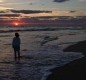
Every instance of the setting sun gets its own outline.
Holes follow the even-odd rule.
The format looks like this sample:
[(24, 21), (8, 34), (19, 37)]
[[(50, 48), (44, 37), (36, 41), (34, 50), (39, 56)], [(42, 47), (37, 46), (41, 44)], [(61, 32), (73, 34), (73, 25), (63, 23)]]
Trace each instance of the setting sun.
[(20, 24), (16, 22), (15, 21), (14, 25), (17, 26)]

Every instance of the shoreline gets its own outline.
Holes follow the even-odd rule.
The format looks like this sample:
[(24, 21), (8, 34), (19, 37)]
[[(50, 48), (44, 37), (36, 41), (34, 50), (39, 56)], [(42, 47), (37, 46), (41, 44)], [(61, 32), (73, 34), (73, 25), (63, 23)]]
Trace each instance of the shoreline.
[(85, 50), (86, 46), (86, 39), (85, 41), (81, 41), (76, 43), (76, 44), (68, 46), (68, 47), (63, 50), (65, 52), (80, 52), (85, 56), (81, 58), (70, 62), (70, 63), (63, 65), (65, 66), (57, 67), (55, 68), (50, 70), (50, 72), (52, 72), (52, 74), (50, 74), (46, 80), (85, 80), (86, 78), (86, 48)]

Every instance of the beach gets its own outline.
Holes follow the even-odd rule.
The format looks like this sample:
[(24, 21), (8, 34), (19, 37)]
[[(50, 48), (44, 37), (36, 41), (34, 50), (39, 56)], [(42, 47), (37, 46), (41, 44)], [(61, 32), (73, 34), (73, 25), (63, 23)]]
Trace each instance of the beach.
[[(77, 59), (81, 59), (85, 59), (81, 57), (85, 56), (80, 52), (71, 52), (71, 49), (70, 52), (62, 51), (65, 49), (70, 50), (66, 48), (70, 45), (77, 44), (77, 42), (81, 42), (79, 44), (85, 40), (86, 34), (86, 30), (78, 29), (78, 27), (76, 31), (75, 27), (72, 27), (72, 29), (69, 27), (67, 27), (68, 29), (69, 30), (65, 29), (66, 27), (61, 28), (57, 27), (54, 27), (58, 30), (56, 31), (49, 31), (54, 28), (52, 27), (48, 27), (49, 30), (45, 31), (44, 28), (46, 27), (39, 27), (44, 31), (39, 31), (39, 28), (37, 27), (27, 27), (27, 29), (22, 27), (16, 28), (12, 27), (12, 28), (3, 27), (2, 29), (1, 27), (0, 38), (0, 80), (46, 80), (49, 75), (51, 74), (50, 70), (53, 69), (52, 71), (56, 71), (55, 73), (57, 74), (59, 69), (60, 67), (65, 65), (70, 65), (67, 63), (71, 63), (72, 61), (76, 61), (77, 63)], [(20, 35), (21, 41), (21, 48), (20, 53), (21, 51), (21, 56), (20, 60), (14, 60), (14, 53), (12, 47), (12, 40), (14, 36), (16, 30)], [(65, 72), (63, 66), (60, 72)], [(49, 78), (52, 80), (54, 80), (54, 78), (57, 80), (57, 76), (53, 78)], [(38, 31), (32, 31), (36, 29)], [(71, 69), (67, 66), (67, 69)], [(59, 78), (61, 78), (60, 75)], [(73, 48), (75, 48), (74, 46)], [(84, 61), (86, 60), (82, 60)], [(59, 68), (56, 68), (57, 67)]]
[(47, 80), (86, 80), (86, 39), (85, 41), (81, 41), (76, 43), (76, 44), (69, 46), (62, 51), (67, 52), (80, 52), (85, 56), (81, 58), (70, 62), (69, 64), (65, 64), (64, 66), (58, 67), (51, 70), (52, 74), (48, 76)]

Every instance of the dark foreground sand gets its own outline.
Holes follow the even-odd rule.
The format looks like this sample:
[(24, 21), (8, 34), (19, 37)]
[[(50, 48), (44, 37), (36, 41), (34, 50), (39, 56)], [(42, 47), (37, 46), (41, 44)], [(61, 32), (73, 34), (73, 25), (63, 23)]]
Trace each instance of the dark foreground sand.
[(68, 52), (82, 52), (82, 53), (85, 57), (78, 59), (73, 61), (68, 64), (65, 65), (61, 67), (56, 68), (51, 70), (52, 72), (52, 74), (48, 76), (47, 80), (86, 80), (86, 41), (82, 41), (80, 42), (79, 42), (76, 44), (70, 46), (63, 50), (63, 51)]

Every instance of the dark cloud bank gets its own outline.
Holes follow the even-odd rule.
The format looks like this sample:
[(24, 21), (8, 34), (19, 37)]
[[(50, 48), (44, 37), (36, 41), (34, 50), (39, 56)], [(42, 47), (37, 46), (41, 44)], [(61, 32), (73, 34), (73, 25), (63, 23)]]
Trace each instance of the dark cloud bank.
[(0, 14), (0, 17), (19, 17), (21, 15), (19, 14)]
[(68, 0), (55, 0), (52, 2), (57, 2), (62, 3), (60, 2), (70, 1)]
[(47, 11), (35, 10), (11, 10), (11, 12), (16, 13), (21, 13), (28, 14), (41, 13), (51, 13), (53, 11)]
[(0, 11), (0, 17), (17, 17), (21, 16), (20, 13), (26, 14), (30, 14), (41, 13), (52, 13), (52, 11), (47, 11), (35, 10), (8, 10), (12, 12), (11, 14), (10, 14), (5, 11)]

